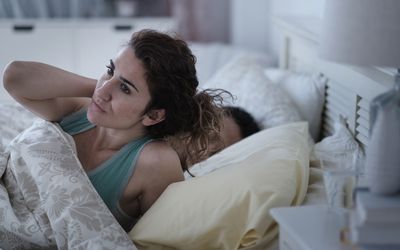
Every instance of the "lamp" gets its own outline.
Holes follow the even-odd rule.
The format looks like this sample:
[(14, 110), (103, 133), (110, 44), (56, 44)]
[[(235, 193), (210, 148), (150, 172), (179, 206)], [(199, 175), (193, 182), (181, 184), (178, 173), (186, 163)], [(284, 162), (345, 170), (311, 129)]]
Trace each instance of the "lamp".
[(371, 192), (378, 194), (392, 194), (400, 191), (400, 60), (400, 0), (326, 0), (324, 17), (319, 52), (321, 58), (337, 62), (361, 65), (393, 67), (398, 69), (393, 89), (374, 98), (371, 103), (370, 112), (370, 138), (366, 154), (365, 172), (367, 182)]

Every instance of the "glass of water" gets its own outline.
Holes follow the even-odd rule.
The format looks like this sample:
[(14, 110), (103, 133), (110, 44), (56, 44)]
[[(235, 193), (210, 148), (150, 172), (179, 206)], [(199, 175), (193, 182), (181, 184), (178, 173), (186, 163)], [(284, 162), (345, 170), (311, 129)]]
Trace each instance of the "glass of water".
[(358, 173), (356, 169), (354, 160), (350, 157), (343, 156), (321, 155), (320, 160), (321, 167), (323, 171), (324, 184), (325, 186), (328, 203), (330, 206), (346, 208), (351, 208), (353, 204), (353, 191), (356, 184)]

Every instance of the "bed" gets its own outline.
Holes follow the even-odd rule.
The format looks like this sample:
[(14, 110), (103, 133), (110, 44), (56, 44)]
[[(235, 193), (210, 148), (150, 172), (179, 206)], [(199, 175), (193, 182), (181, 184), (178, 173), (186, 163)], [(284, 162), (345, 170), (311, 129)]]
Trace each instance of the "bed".
[[(325, 189), (316, 151), (332, 151), (359, 156), (368, 145), (369, 115), (369, 103), (373, 97), (389, 88), (393, 81), (393, 73), (390, 69), (360, 68), (330, 63), (318, 59), (317, 52), (319, 27), (317, 19), (300, 17), (280, 17), (274, 19), (274, 28), (279, 34), (281, 49), (279, 53), (279, 66), (274, 66), (274, 59), (264, 54), (220, 44), (190, 44), (198, 59), (198, 70), (201, 88), (218, 87), (231, 90), (236, 97), (230, 104), (242, 106), (253, 114), (264, 130), (235, 144), (192, 168), (195, 178), (186, 175), (187, 181), (170, 185), (160, 198), (142, 218), (128, 235), (118, 225), (93, 191), (83, 174), (70, 179), (76, 184), (78, 178), (84, 185), (80, 188), (91, 195), (82, 198), (97, 201), (83, 205), (97, 210), (94, 214), (85, 213), (87, 217), (103, 219), (83, 219), (67, 209), (62, 213), (54, 213), (45, 220), (50, 221), (44, 231), (44, 237), (36, 242), (34, 246), (47, 246), (57, 243), (59, 248), (84, 247), (98, 247), (118, 249), (133, 249), (132, 240), (139, 249), (277, 249), (278, 228), (268, 211), (274, 207), (326, 204)], [(32, 115), (8, 99), (3, 99), (0, 108), (0, 126), (2, 153), (15, 135), (31, 125), (34, 119)], [(0, 227), (0, 247), (18, 246), (28, 248), (34, 245), (20, 243), (40, 233), (44, 226), (20, 232), (22, 227), (11, 226), (5, 231), (5, 224)], [(33, 128), (53, 135), (72, 151), (71, 142), (50, 125), (38, 120)], [(20, 154), (19, 159), (37, 160), (31, 152), (43, 152), (43, 145), (37, 148), (35, 142), (21, 147), (28, 149), (26, 156)], [(48, 182), (46, 188), (35, 193), (43, 200), (47, 190), (53, 190)], [(66, 176), (53, 174), (51, 178), (63, 182)], [(18, 139), (22, 143), (30, 143), (26, 134)], [(21, 198), (27, 198), (31, 191), (25, 189)], [(8, 218), (6, 213), (0, 209), (0, 218)], [(64, 151), (60, 150), (52, 154), (61, 157)], [(22, 218), (38, 219), (23, 213)], [(5, 161), (7, 156), (3, 152), (0, 160)], [(55, 162), (41, 162), (40, 164), (53, 164)], [(39, 136), (35, 140), (48, 140)], [(41, 175), (40, 171), (29, 175)], [(336, 133), (341, 129), (347, 133)], [(7, 199), (0, 195), (0, 201)], [(37, 203), (35, 209), (42, 209)], [(46, 215), (46, 211), (41, 211), (41, 215)], [(49, 151), (57, 149), (45, 148)]]

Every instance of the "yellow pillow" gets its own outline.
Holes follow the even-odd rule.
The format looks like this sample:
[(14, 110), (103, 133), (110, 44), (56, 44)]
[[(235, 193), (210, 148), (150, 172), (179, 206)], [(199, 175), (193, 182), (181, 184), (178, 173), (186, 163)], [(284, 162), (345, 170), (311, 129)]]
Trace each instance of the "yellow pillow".
[(142, 217), (129, 234), (131, 238), (139, 249), (226, 249), (230, 250), (257, 244), (262, 240), (263, 242), (276, 236), (276, 228), (272, 218), (269, 213), (269, 209), (273, 207), (289, 206), (301, 204), (307, 189), (309, 165), (308, 152), (308, 127), (306, 122), (298, 122), (264, 130), (241, 141), (226, 149), (202, 163), (204, 167), (220, 164), (225, 166), (203, 176), (170, 185), (156, 202)]

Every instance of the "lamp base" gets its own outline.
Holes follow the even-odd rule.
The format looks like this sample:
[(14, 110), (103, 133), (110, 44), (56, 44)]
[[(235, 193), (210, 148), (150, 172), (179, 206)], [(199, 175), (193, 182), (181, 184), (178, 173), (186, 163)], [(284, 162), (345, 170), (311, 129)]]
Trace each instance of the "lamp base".
[(396, 193), (400, 191), (400, 72), (396, 77), (395, 85), (393, 89), (376, 97), (372, 102), (370, 112), (371, 128), (370, 139), (367, 150), (365, 170), (367, 182), (371, 192), (377, 194), (387, 195)]

